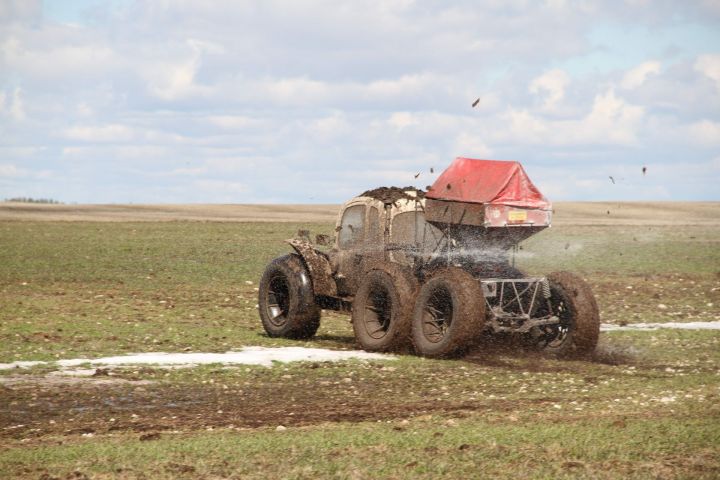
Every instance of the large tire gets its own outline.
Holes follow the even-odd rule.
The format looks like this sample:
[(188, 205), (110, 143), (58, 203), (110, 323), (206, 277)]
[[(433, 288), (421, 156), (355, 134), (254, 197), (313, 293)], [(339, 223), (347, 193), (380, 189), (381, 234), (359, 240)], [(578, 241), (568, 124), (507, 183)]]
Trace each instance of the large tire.
[(598, 342), (600, 323), (599, 310), (594, 296), (588, 284), (581, 277), (569, 272), (555, 272), (547, 276), (550, 286), (551, 295), (550, 302), (552, 312), (560, 318), (560, 324), (541, 327), (532, 332), (533, 342), (538, 349), (562, 358), (583, 357), (593, 352)]
[(485, 302), (480, 283), (467, 272), (457, 267), (452, 267), (437, 271), (421, 288), (415, 303), (412, 327), (412, 339), (416, 352), (426, 357), (451, 357), (459, 354), (475, 343), (483, 330), (485, 319)]
[(388, 264), (371, 270), (366, 274), (359, 287), (354, 298), (352, 308), (352, 324), (356, 339), (363, 349), (369, 351), (395, 351), (404, 349), (410, 346), (410, 327), (412, 311), (416, 289), (416, 282), (410, 273), (393, 264)]
[(302, 260), (297, 254), (289, 254), (272, 261), (267, 267), (260, 281), (258, 306), (263, 327), (270, 337), (280, 337), (298, 339), (307, 339), (315, 335), (320, 323), (320, 309), (315, 302), (312, 281)]

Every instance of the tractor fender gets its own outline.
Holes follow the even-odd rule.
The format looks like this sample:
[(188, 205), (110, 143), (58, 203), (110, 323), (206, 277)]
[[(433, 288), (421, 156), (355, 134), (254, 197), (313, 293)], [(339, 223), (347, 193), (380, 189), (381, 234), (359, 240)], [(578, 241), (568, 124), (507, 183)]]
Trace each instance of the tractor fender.
[(297, 239), (290, 239), (285, 241), (300, 255), (308, 269), (313, 285), (315, 295), (333, 296), (337, 296), (337, 287), (332, 275), (332, 271), (330, 263), (328, 259), (325, 255), (314, 248), (309, 242)]
[(407, 281), (416, 286), (418, 283), (418, 278), (413, 274), (413, 270), (407, 266), (381, 259), (376, 259), (369, 262), (363, 267), (363, 277), (369, 274), (373, 270), (386, 270), (388, 264), (393, 265), (396, 270), (405, 277)]

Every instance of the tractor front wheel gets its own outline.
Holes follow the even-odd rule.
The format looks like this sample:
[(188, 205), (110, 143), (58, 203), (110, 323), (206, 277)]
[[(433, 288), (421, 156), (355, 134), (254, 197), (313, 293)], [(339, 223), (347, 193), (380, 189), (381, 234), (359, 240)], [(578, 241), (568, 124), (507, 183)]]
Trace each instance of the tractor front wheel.
[(311, 279), (301, 258), (295, 254), (288, 254), (273, 261), (268, 265), (260, 281), (258, 306), (262, 324), (267, 334), (271, 337), (281, 337), (297, 339), (307, 339), (315, 335), (320, 323), (320, 309), (315, 302)]

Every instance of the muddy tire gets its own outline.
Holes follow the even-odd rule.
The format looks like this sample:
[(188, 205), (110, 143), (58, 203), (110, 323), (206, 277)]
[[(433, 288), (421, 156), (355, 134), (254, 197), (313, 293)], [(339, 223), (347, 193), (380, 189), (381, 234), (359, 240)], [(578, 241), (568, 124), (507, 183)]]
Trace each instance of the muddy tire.
[(352, 308), (352, 324), (356, 340), (365, 351), (392, 351), (403, 350), (410, 346), (410, 328), (412, 311), (416, 289), (416, 282), (409, 272), (396, 265), (389, 264), (371, 270), (366, 274), (359, 287), (354, 298)]
[(320, 309), (315, 302), (312, 283), (311, 279), (303, 262), (297, 254), (289, 254), (272, 261), (266, 268), (260, 282), (258, 307), (263, 327), (270, 337), (280, 337), (298, 339), (307, 339), (315, 335), (320, 323)]
[(532, 342), (538, 349), (562, 358), (577, 358), (585, 356), (593, 352), (598, 342), (600, 322), (599, 311), (595, 298), (588, 284), (581, 277), (569, 272), (555, 272), (547, 276), (550, 285), (551, 295), (550, 303), (554, 314), (560, 317), (560, 324), (540, 327), (531, 333)]
[(429, 357), (450, 357), (459, 355), (476, 342), (483, 330), (485, 319), (485, 302), (480, 283), (467, 272), (459, 268), (453, 267), (437, 271), (420, 289), (414, 307), (412, 327), (412, 340), (417, 354)]

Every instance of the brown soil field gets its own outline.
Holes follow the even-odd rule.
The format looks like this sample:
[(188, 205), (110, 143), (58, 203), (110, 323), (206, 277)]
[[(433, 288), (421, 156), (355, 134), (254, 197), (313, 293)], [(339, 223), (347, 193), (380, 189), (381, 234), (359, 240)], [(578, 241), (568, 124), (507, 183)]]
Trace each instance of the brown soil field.
[[(225, 204), (150, 205), (94, 205), (38, 204), (6, 202), (0, 204), (0, 220), (125, 222), (130, 221), (202, 221), (227, 222), (334, 222), (340, 205), (316, 204), (295, 205)], [(720, 202), (556, 202), (554, 206), (553, 224), (558, 225), (720, 225)]]
[[(335, 372), (348, 366), (344, 363), (314, 362), (293, 366), (294, 375), (275, 376), (260, 368), (248, 375), (243, 385), (228, 378), (231, 388), (220, 380), (211, 384), (163, 382), (163, 370), (140, 366), (136, 371), (96, 369), (96, 375), (85, 377), (22, 374), (0, 377), (0, 396), (4, 401), (4, 407), (0, 407), (0, 445), (13, 439), (39, 438), (47, 435), (102, 434), (118, 431), (148, 432), (200, 430), (210, 428), (257, 428), (281, 423), (288, 428), (330, 422), (354, 422), (386, 420), (432, 414), (461, 419), (471, 413), (490, 409), (503, 412), (525, 407), (548, 408), (561, 399), (560, 395), (509, 399), (487, 398), (477, 399), (457, 398), (462, 387), (440, 403), (433, 396), (435, 382), (418, 383), (420, 377), (392, 374), (395, 368), (391, 363), (369, 361), (356, 368), (366, 373), (345, 383)], [(494, 372), (523, 372), (584, 375), (589, 370), (623, 364), (629, 360), (600, 350), (585, 364), (551, 362), (542, 355), (513, 348), (510, 343), (484, 343), (481, 348), (470, 352), (463, 359), (464, 369), (452, 368), (452, 364), (444, 365), (443, 378), (459, 385), (466, 380), (468, 368), (489, 375)], [(656, 367), (648, 364), (644, 375), (655, 375)], [(497, 393), (506, 392), (507, 385), (496, 385)], [(419, 394), (409, 399), (407, 392), (419, 389)], [(511, 361), (501, 355), (509, 354), (517, 358)], [(383, 400), (379, 403), (377, 396), (383, 391)]]
[(141, 221), (202, 221), (225, 222), (329, 222), (334, 221), (339, 205), (279, 205), (217, 204), (157, 205), (97, 205), (41, 204), (6, 202), (0, 204), (0, 220), (63, 221), (130, 222)]

